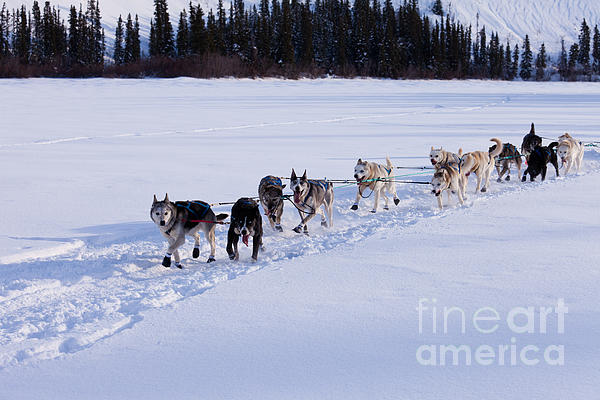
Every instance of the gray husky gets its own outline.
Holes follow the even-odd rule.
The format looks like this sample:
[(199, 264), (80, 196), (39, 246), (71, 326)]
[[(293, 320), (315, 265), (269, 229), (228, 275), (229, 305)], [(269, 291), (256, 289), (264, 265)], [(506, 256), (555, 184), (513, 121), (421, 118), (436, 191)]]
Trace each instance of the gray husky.
[(193, 252), (193, 258), (199, 258), (199, 249), (200, 231), (204, 232), (205, 236), (211, 247), (211, 252), (207, 262), (209, 263), (215, 261), (215, 225), (228, 217), (228, 214), (223, 214), (215, 215), (209, 204), (201, 201), (181, 201), (173, 203), (169, 200), (168, 193), (163, 201), (158, 201), (155, 194), (150, 213), (152, 221), (159, 227), (161, 233), (168, 241), (169, 247), (161, 265), (168, 268), (171, 266), (171, 256), (174, 255), (175, 261), (175, 265), (179, 268), (183, 268), (180, 262), (180, 256), (178, 250), (185, 242), (185, 235), (193, 236), (195, 240), (195, 244)]
[[(294, 204), (298, 210), (301, 220), (300, 224), (293, 230), (300, 234), (303, 229), (305, 234), (308, 234), (307, 224), (317, 213), (321, 215), (321, 225), (327, 227), (332, 227), (333, 223), (332, 208), (334, 199), (333, 184), (324, 180), (308, 180), (305, 169), (303, 176), (298, 178), (293, 168), (292, 171), (290, 188), (293, 192), (293, 198)], [(325, 215), (326, 213), (328, 218), (328, 224)]]
[(263, 178), (260, 182), (258, 189), (259, 198), (271, 227), (280, 232), (284, 231), (281, 226), (281, 219), (283, 211), (283, 189), (287, 186), (282, 183), (280, 178), (270, 175)]

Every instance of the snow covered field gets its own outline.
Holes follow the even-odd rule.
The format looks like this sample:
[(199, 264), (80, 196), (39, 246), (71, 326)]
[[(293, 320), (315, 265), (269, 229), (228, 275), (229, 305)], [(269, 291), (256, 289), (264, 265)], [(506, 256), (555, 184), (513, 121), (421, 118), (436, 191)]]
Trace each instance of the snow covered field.
[[(600, 153), (588, 149), (581, 175), (555, 179), (553, 170), (545, 183), (493, 183), (489, 193), (474, 195), (470, 185), (467, 206), (438, 211), (427, 185), (399, 185), (400, 205), (388, 212), (369, 213), (372, 199), (364, 200), (358, 213), (350, 211), (355, 188), (336, 189), (334, 228), (329, 231), (312, 222), (310, 238), (293, 232), (299, 217), (286, 203), (283, 235), (266, 230), (265, 250), (253, 264), (245, 247), (237, 264), (226, 260), (226, 227), (217, 227), (217, 262), (209, 265), (191, 259), (191, 242), (183, 248), (185, 270), (168, 270), (159, 265), (166, 246), (148, 216), (153, 194), (215, 202), (255, 195), (259, 179), (268, 174), (287, 176), (293, 167), (314, 177), (350, 178), (357, 158), (382, 160), (388, 153), (397, 166), (426, 166), (430, 145), (469, 150), (487, 149), (493, 136), (518, 145), (533, 120), (541, 136), (554, 137), (568, 131), (581, 140), (600, 140), (600, 84), (351, 80), (283, 81), (171, 80), (1, 80), (0, 164), (3, 193), (0, 209), (0, 398), (259, 398), (263, 399), (434, 398), (593, 398), (597, 392), (600, 321), (598, 310), (600, 216), (597, 199), (600, 176)], [(536, 307), (535, 318), (539, 321), (541, 307), (555, 307), (561, 297), (568, 307), (564, 334), (558, 334), (558, 318), (550, 314), (547, 332), (517, 334), (503, 322), (494, 334), (480, 334), (468, 319), (464, 335), (455, 315), (446, 334), (442, 333), (442, 307), (461, 307), (469, 319), (480, 307), (493, 307), (503, 318), (515, 307)], [(519, 352), (528, 344), (542, 348), (537, 366), (515, 365), (423, 366), (416, 361), (418, 346), (435, 344), (511, 346)], [(564, 366), (549, 366), (541, 353), (551, 345), (564, 345)], [(427, 298), (423, 331), (419, 333), (418, 300)], [(432, 332), (431, 306), (438, 305), (437, 332)], [(405, 179), (428, 181), (427, 173)], [(203, 242), (201, 260), (209, 253)]]

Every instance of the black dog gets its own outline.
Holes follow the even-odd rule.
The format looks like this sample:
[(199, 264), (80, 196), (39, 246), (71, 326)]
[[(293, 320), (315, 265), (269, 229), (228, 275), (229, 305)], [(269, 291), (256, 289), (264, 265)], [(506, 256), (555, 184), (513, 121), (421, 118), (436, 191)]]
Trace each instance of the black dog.
[(241, 235), (243, 243), (248, 246), (249, 237), (253, 236), (253, 249), (252, 260), (257, 261), (259, 249), (262, 245), (262, 237), (263, 233), (262, 224), (262, 220), (257, 202), (250, 198), (241, 198), (232, 206), (231, 217), (231, 223), (228, 234), (227, 252), (231, 260), (239, 260), (238, 242)]
[(521, 154), (525, 155), (528, 159), (530, 154), (531, 154), (537, 146), (542, 147), (542, 138), (535, 134), (535, 128), (533, 122), (531, 125), (530, 133), (526, 135), (523, 139), (521, 150)]
[(522, 182), (525, 182), (528, 174), (530, 175), (530, 181), (534, 181), (537, 176), (541, 173), (542, 177), (542, 181), (544, 181), (547, 173), (547, 164), (550, 163), (555, 167), (557, 178), (559, 175), (559, 170), (557, 158), (557, 155), (554, 149), (558, 144), (558, 142), (553, 142), (548, 146), (536, 146), (529, 156), (527, 169), (525, 170), (522, 178)]

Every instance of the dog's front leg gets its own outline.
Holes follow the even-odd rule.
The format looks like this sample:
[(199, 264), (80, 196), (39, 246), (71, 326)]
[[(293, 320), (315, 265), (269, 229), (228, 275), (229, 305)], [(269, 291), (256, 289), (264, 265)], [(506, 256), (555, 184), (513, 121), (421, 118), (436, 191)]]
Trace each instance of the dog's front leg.
[(360, 200), (362, 196), (360, 186), (358, 186), (357, 192), (354, 204), (353, 205), (350, 209), (355, 211), (358, 210)]
[(181, 231), (175, 237), (175, 239), (169, 239), (169, 247), (163, 261), (162, 265), (168, 268), (171, 266), (171, 256), (175, 254), (175, 260), (177, 268), (181, 268), (179, 254), (177, 250), (185, 243), (185, 233)]
[(257, 261), (258, 257), (259, 250), (262, 244), (261, 236), (257, 235), (253, 237), (253, 250), (252, 257), (253, 261)]
[(443, 204), (442, 199), (443, 193), (441, 193), (435, 197), (437, 197), (437, 200), (440, 211), (441, 210), (443, 209)]
[(375, 193), (374, 198), (374, 207), (372, 211), (370, 212), (375, 213), (376, 213), (378, 208), (379, 200), (381, 192), (381, 190), (374, 189)]
[(303, 228), (305, 228), (304, 223), (304, 214), (299, 208), (298, 211), (301, 221), (299, 225), (293, 229), (296, 233), (301, 233)]
[(239, 235), (236, 234), (232, 228), (228, 232), (228, 240), (226, 249), (230, 260), (236, 260), (239, 258), (238, 247), (237, 247), (239, 239)]
[(542, 182), (545, 181), (547, 170), (547, 166), (543, 166), (542, 169), (542, 173), (541, 171), (542, 179), (541, 177)]
[(556, 163), (553, 162), (554, 168), (555, 166), (556, 176), (557, 177), (559, 177), (560, 176), (559, 171), (558, 162), (554, 162)]

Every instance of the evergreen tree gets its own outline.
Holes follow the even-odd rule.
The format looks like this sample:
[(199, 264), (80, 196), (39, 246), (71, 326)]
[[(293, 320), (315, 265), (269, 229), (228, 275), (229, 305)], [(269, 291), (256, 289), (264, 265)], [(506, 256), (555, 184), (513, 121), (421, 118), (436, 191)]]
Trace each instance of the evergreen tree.
[(25, 64), (29, 63), (31, 44), (31, 32), (26, 10), (25, 6), (22, 6), (21, 9), (15, 12), (14, 19), (13, 51), (15, 56), (19, 59), (21, 63)]
[(513, 54), (512, 65), (510, 69), (510, 73), (511, 79), (515, 79), (518, 75), (519, 71), (519, 59), (520, 55), (519, 48), (518, 44), (515, 44), (515, 48), (513, 52)]
[(444, 16), (443, 5), (441, 1), (441, 0), (435, 0), (433, 4), (431, 9), (432, 13), (439, 16)]
[(306, 3), (302, 5), (302, 10), (301, 33), (302, 41), (300, 57), (302, 64), (306, 66), (312, 65), (314, 61), (313, 32), (312, 15), (310, 3), (310, 0), (306, 0)]
[(82, 62), (81, 55), (82, 51), (81, 47), (82, 39), (82, 30), (80, 26), (80, 22), (81, 18), (78, 14), (77, 9), (73, 6), (71, 6), (69, 16), (69, 25), (68, 48), (68, 60), (69, 64), (77, 64)]
[(31, 37), (31, 62), (36, 63), (42, 63), (44, 60), (44, 30), (42, 22), (42, 16), (38, 1), (34, 1), (32, 8), (30, 21)]
[(524, 80), (529, 80), (532, 75), (532, 67), (533, 55), (530, 47), (530, 43), (528, 35), (526, 35), (523, 45), (523, 50), (522, 57), (520, 65), (520, 77)]
[[(190, 30), (189, 28), (187, 14), (184, 9), (180, 14), (177, 33), (176, 37), (176, 41), (177, 57), (187, 57), (190, 53)], [(194, 7), (190, 4), (190, 13), (193, 13)]]
[(545, 69), (547, 66), (547, 57), (544, 43), (542, 43), (536, 59), (536, 80), (540, 81), (545, 79)]
[(511, 50), (510, 43), (511, 42), (507, 41), (505, 49), (505, 52), (503, 66), (503, 79), (508, 80), (513, 80), (514, 78), (511, 73), (512, 59), (512, 54)]
[(290, 4), (289, 0), (282, 0), (282, 16), (281, 23), (279, 59), (282, 64), (286, 66), (291, 65), (294, 61), (294, 51), (292, 41), (292, 30), (291, 11)]
[(195, 7), (191, 5), (190, 6), (189, 40), (190, 50), (191, 54), (201, 55), (206, 53), (208, 47), (207, 42), (208, 38), (208, 34), (205, 23), (204, 17), (204, 13), (200, 5)]
[(577, 61), (582, 68), (584, 74), (590, 74), (590, 29), (586, 22), (585, 18), (584, 18), (581, 25), (579, 37), (578, 52), (578, 57)]
[(559, 57), (559, 61), (558, 68), (561, 79), (565, 80), (567, 78), (568, 72), (568, 60), (567, 51), (566, 51), (564, 39), (561, 39), (561, 52)]
[(122, 65), (125, 61), (125, 51), (123, 45), (124, 38), (123, 21), (120, 14), (117, 24), (115, 32), (115, 37), (113, 58), (116, 65)]
[(592, 52), (593, 60), (592, 70), (594, 74), (600, 74), (600, 32), (597, 25), (594, 27), (593, 46)]
[(160, 56), (173, 57), (175, 54), (175, 50), (173, 36), (173, 30), (168, 11), (167, 0), (154, 0), (154, 4), (155, 8), (154, 13), (154, 17), (151, 23), (150, 48), (150, 56)]
[(575, 78), (578, 73), (579, 48), (579, 47), (578, 43), (574, 43), (570, 48), (569, 54), (568, 67), (568, 76), (572, 78)]

